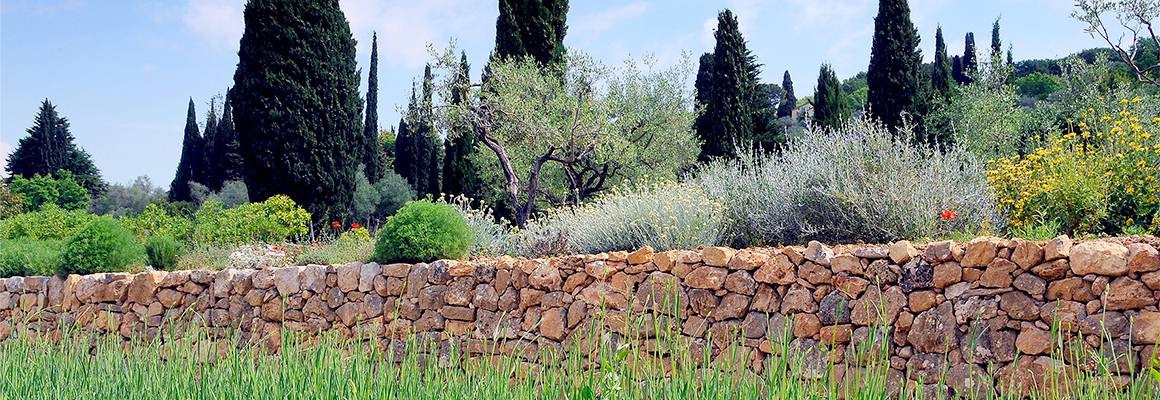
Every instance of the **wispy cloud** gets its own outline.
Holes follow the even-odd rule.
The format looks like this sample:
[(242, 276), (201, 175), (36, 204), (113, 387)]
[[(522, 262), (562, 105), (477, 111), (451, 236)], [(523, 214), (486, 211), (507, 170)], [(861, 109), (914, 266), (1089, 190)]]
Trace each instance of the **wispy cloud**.
[(867, 0), (788, 0), (786, 9), (792, 16), (793, 28), (800, 30), (807, 29), (827, 29), (837, 26), (843, 26), (868, 14), (873, 15), (877, 1)]
[[(754, 21), (758, 20), (765, 4), (767, 0), (727, 0), (725, 8), (729, 9), (737, 17), (739, 27), (743, 35), (747, 37), (753, 36), (751, 30), (755, 25)], [(702, 26), (702, 45), (712, 46), (715, 42), (714, 33), (717, 27), (717, 15), (713, 15), (705, 20)]]
[(182, 19), (187, 28), (213, 45), (228, 48), (236, 48), (244, 30), (244, 22), (243, 18), (244, 0), (190, 0), (187, 5)]
[(498, 9), (492, 2), (452, 0), (432, 0), (416, 1), (392, 0), (388, 1), (374, 0), (348, 0), (341, 3), (342, 8), (360, 45), (360, 51), (368, 52), (372, 30), (378, 33), (381, 62), (411, 68), (422, 67), (429, 59), (427, 44), (442, 46), (452, 36), (462, 40), (488, 36), (494, 26)]

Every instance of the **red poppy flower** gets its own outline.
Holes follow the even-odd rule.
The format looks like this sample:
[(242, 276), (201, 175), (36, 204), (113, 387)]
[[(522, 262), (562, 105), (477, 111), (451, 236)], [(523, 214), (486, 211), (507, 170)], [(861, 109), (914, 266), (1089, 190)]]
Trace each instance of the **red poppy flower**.
[(942, 212), (941, 217), (944, 220), (954, 220), (957, 216), (957, 214), (952, 211), (948, 209)]
[(357, 229), (361, 227), (361, 225), (357, 223), (353, 223), (350, 225), (352, 229)]
[(342, 223), (336, 220), (334, 221), (332, 221), (331, 225), (333, 229), (339, 229), (342, 227)]

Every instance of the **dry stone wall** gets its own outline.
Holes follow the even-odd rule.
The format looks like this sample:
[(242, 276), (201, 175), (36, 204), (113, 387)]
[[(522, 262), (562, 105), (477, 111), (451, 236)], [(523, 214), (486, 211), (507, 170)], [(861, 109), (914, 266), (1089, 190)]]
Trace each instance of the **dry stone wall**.
[[(444, 341), (459, 341), (475, 348), (527, 355), (538, 348), (556, 348), (579, 337), (585, 322), (598, 321), (614, 332), (648, 337), (648, 326), (635, 328), (624, 322), (633, 315), (666, 316), (693, 345), (691, 351), (716, 358), (731, 341), (743, 345), (742, 358), (753, 370), (762, 371), (771, 355), (787, 348), (816, 362), (841, 361), (876, 331), (886, 333), (892, 384), (945, 381), (943, 389), (966, 395), (1008, 389), (1023, 393), (1041, 389), (1052, 372), (1091, 370), (1098, 363), (1060, 355), (1079, 348), (1105, 360), (1116, 372), (1111, 384), (1125, 385), (1155, 356), (1160, 330), (1160, 255), (1152, 244), (1109, 241), (1074, 242), (1065, 236), (1044, 242), (983, 237), (962, 243), (827, 246), (813, 241), (807, 246), (742, 249), (714, 247), (699, 250), (655, 252), (651, 249), (545, 259), (502, 258), (417, 264), (361, 264), (244, 270), (114, 273), (61, 277), (14, 277), (0, 280), (0, 341), (20, 326), (49, 332), (63, 322), (124, 337), (153, 336), (169, 321), (183, 320), (243, 332), (243, 336), (276, 345), (280, 330), (368, 335), (390, 339), (414, 333)], [(485, 346), (495, 340), (504, 341), (504, 346)]]

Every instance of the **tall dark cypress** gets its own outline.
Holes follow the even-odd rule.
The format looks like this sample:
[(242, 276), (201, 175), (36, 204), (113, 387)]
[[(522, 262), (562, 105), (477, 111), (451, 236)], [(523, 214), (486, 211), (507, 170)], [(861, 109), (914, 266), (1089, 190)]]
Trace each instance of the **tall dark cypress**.
[(694, 122), (694, 129), (699, 135), (703, 132), (708, 132), (712, 119), (707, 111), (709, 106), (709, 103), (713, 98), (712, 92), (714, 88), (713, 76), (714, 72), (713, 67), (714, 58), (713, 53), (702, 53), (699, 59), (698, 69), (694, 84), (695, 92), (695, 100), (701, 111), (697, 116)]
[(797, 100), (794, 93), (793, 84), (789, 71), (787, 69), (783, 75), (782, 87), (785, 93), (779, 106), (777, 114), (778, 118), (790, 117), (797, 106)]
[(836, 129), (842, 126), (850, 115), (847, 105), (846, 97), (840, 82), (831, 67), (827, 64), (823, 64), (820, 68), (818, 80), (813, 99), (813, 117), (816, 124), (827, 128)]
[(962, 75), (959, 84), (968, 84), (974, 81), (974, 78), (978, 71), (978, 63), (974, 36), (972, 31), (965, 34), (965, 45), (964, 54), (962, 58)]
[(361, 160), (362, 129), (361, 122), (363, 101), (360, 95), (356, 59), (356, 43), (337, 0), (249, 0), (244, 11), (245, 30), (240, 42), (238, 67), (235, 73), (232, 97), (234, 120), (245, 165), (245, 180), (251, 200), (260, 201), (277, 194), (285, 194), (313, 213), (316, 220), (340, 218), (349, 211), (353, 196), (357, 167)]
[(996, 61), (996, 64), (1001, 61), (1003, 52), (1001, 39), (1000, 36), (1000, 19), (998, 18), (993, 22), (991, 41), (991, 58)]
[(952, 64), (952, 77), (956, 83), (962, 83), (964, 80), (963, 75), (962, 60), (962, 56), (956, 55), (951, 58)]
[(364, 148), (362, 159), (366, 176), (370, 182), (377, 182), (383, 175), (381, 145), (378, 136), (377, 98), (378, 86), (377, 82), (378, 66), (377, 33), (372, 35), (372, 46), (371, 57), (368, 75), (368, 85), (366, 97), (366, 105), (362, 139)]
[[(468, 128), (460, 125), (452, 126), (452, 131), (445, 143), (443, 165), (442, 192), (450, 196), (463, 195), (477, 200), (481, 195), (481, 184), (474, 158), (477, 148), (476, 140)], [(468, 97), (470, 67), (465, 53), (461, 53), (461, 58), (458, 77), (451, 95), (450, 102), (456, 105), (460, 104)]]
[(942, 99), (948, 99), (951, 93), (951, 85), (953, 80), (951, 63), (948, 59), (946, 45), (943, 36), (941, 26), (936, 29), (935, 44), (935, 53), (932, 67), (931, 84), (933, 92)]
[(201, 168), (201, 160), (205, 157), (198, 125), (194, 102), (191, 97), (188, 105), (186, 127), (185, 125), (182, 151), (174, 178), (170, 186), (169, 201), (191, 201), (190, 185)]
[(418, 188), (421, 182), (416, 176), (417, 152), (415, 136), (413, 131), (417, 125), (418, 106), (415, 88), (413, 84), (410, 100), (406, 111), (399, 122), (395, 145), (394, 171), (406, 180), (412, 188)]
[(220, 189), (225, 182), (243, 180), (243, 160), (239, 150), (239, 146), (237, 134), (234, 128), (231, 104), (228, 100), (230, 91), (227, 89), (227, 95), (223, 103), (222, 117), (217, 126), (217, 131), (214, 135), (215, 165), (212, 183), (215, 189)]
[(106, 186), (88, 153), (75, 144), (68, 119), (59, 115), (55, 107), (49, 100), (45, 98), (39, 109), (32, 127), (27, 129), (28, 136), (21, 138), (8, 159), (6, 170), (13, 176), (31, 177), (38, 174), (60, 177), (60, 171), (70, 172), (77, 181), (88, 190), (94, 198), (105, 191)]
[(419, 112), (419, 125), (416, 135), (422, 159), (418, 164), (419, 178), (425, 177), (426, 182), (418, 193), (430, 195), (434, 197), (439, 195), (440, 186), (440, 162), (439, 158), (441, 145), (439, 136), (434, 127), (433, 110), (433, 75), (429, 64), (424, 71), (422, 95)]
[(754, 63), (739, 29), (736, 17), (730, 10), (725, 10), (718, 14), (718, 26), (715, 34), (716, 42), (713, 57), (710, 97), (704, 111), (706, 118), (701, 130), (697, 132), (702, 142), (700, 160), (706, 160), (716, 157), (734, 157), (737, 153), (736, 144), (751, 142), (754, 138), (752, 101), (755, 97), (752, 92), (757, 89), (751, 74)]
[(216, 137), (218, 121), (216, 106), (216, 99), (211, 99), (202, 136), (202, 157), (199, 163), (199, 168), (195, 173), (193, 180), (210, 188), (216, 190), (221, 188), (215, 185), (215, 180), (218, 157), (216, 147)]
[(868, 101), (870, 112), (892, 130), (901, 126), (904, 120), (903, 113), (913, 113), (919, 96), (919, 79), (921, 75), (921, 56), (916, 50), (919, 44), (919, 36), (910, 19), (910, 11), (906, 0), (880, 0), (878, 13), (875, 19), (875, 29), (869, 66), (867, 71)]
[(564, 43), (567, 27), (568, 0), (499, 0), (499, 14), (496, 24), (496, 46), (493, 55), (499, 58), (530, 56), (542, 65), (563, 65), (566, 54)]

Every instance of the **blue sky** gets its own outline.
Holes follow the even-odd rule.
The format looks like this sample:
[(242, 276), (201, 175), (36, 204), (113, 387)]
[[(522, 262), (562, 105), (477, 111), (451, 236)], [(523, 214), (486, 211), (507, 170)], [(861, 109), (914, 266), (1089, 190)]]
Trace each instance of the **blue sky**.
[[(158, 185), (168, 186), (179, 156), (188, 99), (192, 97), (203, 117), (210, 99), (231, 85), (242, 24), (243, 0), (158, 0), (154, 1), (42, 0), (0, 0), (0, 162), (26, 132), (42, 99), (49, 98), (72, 123), (72, 132), (110, 182), (125, 182), (146, 174)], [(780, 83), (783, 70), (790, 70), (799, 97), (811, 94), (820, 63), (830, 62), (842, 79), (866, 68), (877, 0), (584, 0), (572, 2), (566, 44), (610, 63), (651, 54), (662, 64), (678, 62), (685, 51), (694, 57), (711, 49), (717, 11), (730, 7), (739, 17), (742, 30), (763, 67), (763, 80)], [(497, 6), (493, 0), (341, 0), (358, 43), (358, 61), (365, 74), (372, 31), (378, 31), (380, 44), (380, 121), (385, 124), (398, 123), (398, 107), (405, 105), (412, 80), (420, 76), (428, 58), (427, 43), (442, 47), (453, 37), (467, 53), (476, 75), (492, 47)], [(1013, 44), (1015, 59), (1058, 57), (1101, 44), (1084, 33), (1080, 23), (1070, 18), (1072, 0), (911, 0), (912, 16), (923, 38), (922, 49), (928, 60), (932, 56), (935, 25), (942, 25), (952, 53), (961, 53), (963, 34), (974, 31), (981, 51), (988, 47), (991, 22), (1001, 16), (1003, 41)]]

